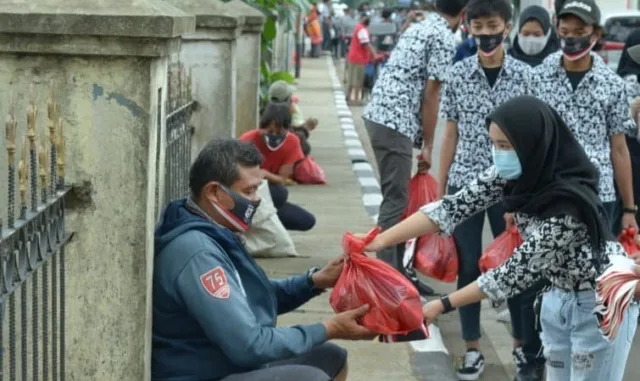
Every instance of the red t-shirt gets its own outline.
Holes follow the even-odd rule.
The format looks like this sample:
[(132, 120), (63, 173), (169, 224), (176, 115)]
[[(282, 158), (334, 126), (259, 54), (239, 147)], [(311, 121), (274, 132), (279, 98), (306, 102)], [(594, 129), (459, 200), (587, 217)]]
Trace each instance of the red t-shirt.
[(256, 146), (263, 156), (263, 162), (261, 168), (273, 174), (277, 174), (282, 166), (296, 163), (304, 158), (299, 138), (292, 132), (288, 133), (281, 147), (277, 150), (273, 151), (267, 146), (263, 136), (258, 128), (244, 133), (239, 138), (240, 141), (252, 143)]
[(370, 36), (367, 27), (360, 23), (354, 28), (350, 44), (347, 60), (350, 63), (360, 65), (365, 65), (369, 63), (370, 59), (370, 52), (368, 46), (370, 42)]

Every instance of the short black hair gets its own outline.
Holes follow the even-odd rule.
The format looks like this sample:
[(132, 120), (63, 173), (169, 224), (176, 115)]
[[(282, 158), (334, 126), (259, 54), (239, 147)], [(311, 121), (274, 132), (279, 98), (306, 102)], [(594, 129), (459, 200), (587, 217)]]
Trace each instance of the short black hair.
[(265, 107), (262, 113), (259, 126), (260, 129), (266, 128), (270, 126), (273, 121), (279, 126), (286, 129), (289, 129), (291, 125), (291, 121), (290, 102), (269, 102)]
[(512, 17), (512, 6), (508, 0), (470, 0), (467, 6), (465, 15), (469, 21), (483, 17), (489, 17), (498, 16), (506, 22), (510, 22)]
[(196, 159), (191, 166), (189, 172), (189, 185), (192, 197), (198, 198), (205, 185), (213, 181), (218, 182), (225, 186), (230, 187), (238, 178), (239, 174), (238, 167), (244, 167), (248, 168), (260, 166), (263, 160), (262, 155), (254, 145), (250, 143), (246, 143), (232, 138), (217, 138), (212, 140), (201, 150)]
[(391, 18), (392, 14), (393, 14), (393, 10), (389, 8), (384, 8), (381, 13), (381, 17), (384, 19), (388, 19)]
[(445, 15), (454, 17), (459, 15), (465, 8), (467, 6), (468, 0), (435, 0), (435, 10)]

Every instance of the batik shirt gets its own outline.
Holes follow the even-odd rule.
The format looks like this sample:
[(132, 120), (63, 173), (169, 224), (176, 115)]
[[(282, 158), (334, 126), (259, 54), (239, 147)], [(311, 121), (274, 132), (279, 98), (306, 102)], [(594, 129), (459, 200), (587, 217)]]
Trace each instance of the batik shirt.
[[(570, 216), (557, 216), (542, 220), (522, 213), (515, 213), (514, 219), (524, 243), (515, 250), (513, 256), (502, 265), (481, 275), (477, 280), (480, 288), (492, 301), (499, 303), (528, 289), (542, 279), (548, 279), (553, 286), (566, 291), (578, 291), (595, 289), (595, 278), (605, 270), (609, 263), (608, 258), (596, 265), (585, 224)], [(455, 194), (446, 196), (436, 202), (425, 205), (421, 210), (441, 229), (441, 234), (451, 235), (457, 225), (479, 212), (501, 201), (506, 180), (498, 177), (494, 167), (490, 167), (479, 175), (475, 180)], [(616, 242), (608, 242), (605, 250), (607, 255), (625, 255), (622, 246)]]
[(491, 153), (491, 142), (486, 125), (486, 118), (496, 107), (512, 98), (527, 94), (528, 74), (530, 66), (510, 56), (505, 53), (504, 62), (493, 87), (491, 87), (483, 69), (479, 63), (477, 54), (458, 62), (451, 67), (446, 75), (448, 79), (443, 88), (440, 109), (441, 117), (447, 120), (457, 122), (458, 138), (454, 160), (450, 168), (448, 180), (449, 185), (460, 188), (474, 180), (478, 174), (493, 164)]
[(635, 124), (630, 117), (629, 105), (623, 80), (605, 64), (601, 57), (592, 52), (592, 67), (574, 90), (561, 63), (562, 52), (557, 52), (546, 58), (543, 63), (532, 69), (529, 84), (533, 94), (557, 110), (583, 148), (594, 165), (598, 168), (600, 176), (599, 195), (603, 202), (611, 202), (616, 200), (613, 166), (611, 161), (610, 136), (617, 134), (624, 134), (635, 128)]
[(415, 24), (402, 34), (375, 83), (370, 101), (363, 112), (363, 118), (395, 130), (408, 137), (418, 146), (422, 145), (423, 136), (422, 127), (421, 108), (425, 83), (428, 80), (444, 81), (446, 73), (455, 53), (455, 44), (453, 35), (446, 20), (441, 16), (435, 13), (431, 13), (424, 21)]

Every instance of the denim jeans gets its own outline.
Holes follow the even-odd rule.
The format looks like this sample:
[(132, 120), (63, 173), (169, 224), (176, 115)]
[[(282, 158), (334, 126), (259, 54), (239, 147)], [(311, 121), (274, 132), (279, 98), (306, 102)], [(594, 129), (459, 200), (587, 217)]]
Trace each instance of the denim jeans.
[[(483, 251), (482, 243), (482, 239), (485, 217), (485, 212), (480, 212), (458, 225), (454, 231), (454, 237), (458, 251), (459, 261), (458, 282), (457, 287), (460, 289), (477, 280), (480, 274), (478, 263)], [(480, 303), (475, 303), (459, 308), (459, 313), (463, 340), (468, 341), (473, 341), (477, 340), (481, 337), (480, 320), (480, 315), (481, 307)], [(492, 232), (494, 237), (502, 233), (505, 229), (504, 213), (502, 204), (495, 204), (486, 210)], [(456, 193), (459, 189), (455, 187), (448, 187), (448, 194)]]
[(637, 325), (638, 313), (638, 305), (634, 303), (629, 308), (625, 315), (616, 337), (612, 342), (608, 342), (600, 333), (596, 318), (592, 311), (595, 305), (595, 291), (567, 292), (555, 288), (543, 295), (541, 311), (542, 340), (546, 359), (547, 381), (623, 381), (625, 366), (635, 333)]
[(288, 202), (288, 189), (283, 185), (270, 183), (269, 186), (270, 193), (279, 218), (283, 225), (287, 230), (300, 231), (307, 231), (311, 229), (315, 226), (316, 220), (313, 214), (299, 206)]

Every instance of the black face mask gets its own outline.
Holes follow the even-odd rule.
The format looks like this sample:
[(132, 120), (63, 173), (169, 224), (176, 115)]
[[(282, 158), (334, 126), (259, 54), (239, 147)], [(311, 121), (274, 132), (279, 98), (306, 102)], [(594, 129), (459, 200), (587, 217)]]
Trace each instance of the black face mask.
[(265, 142), (269, 149), (273, 150), (274, 151), (280, 148), (284, 142), (286, 138), (286, 134), (284, 135), (277, 135), (265, 134), (264, 136)]
[(479, 50), (485, 53), (490, 53), (496, 50), (502, 43), (504, 39), (504, 31), (491, 35), (476, 35), (475, 38), (476, 45), (477, 45)]
[[(222, 210), (221, 206), (214, 204), (217, 208), (219, 213), (230, 223), (236, 227), (240, 231), (244, 232), (251, 226), (253, 218), (261, 201), (252, 201), (238, 194), (232, 190), (220, 184), (221, 189), (225, 191), (234, 201), (234, 206), (232, 209)], [(227, 212), (232, 215), (231, 216), (227, 215)]]
[(562, 50), (565, 54), (572, 55), (578, 55), (588, 50), (591, 46), (591, 35), (586, 36), (576, 37), (561, 37), (560, 42)]

